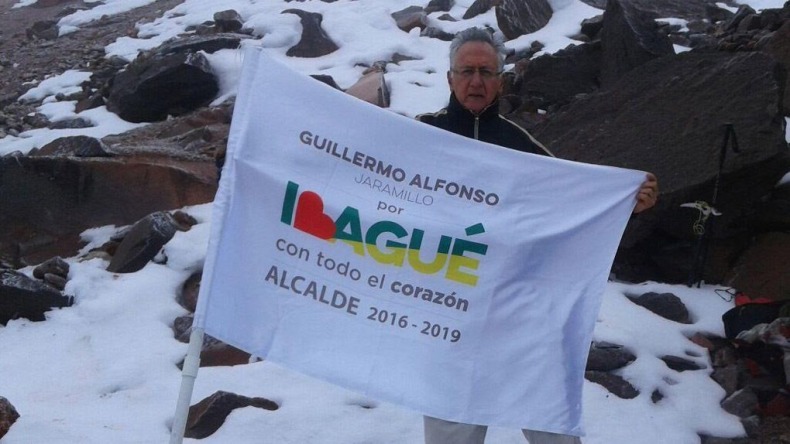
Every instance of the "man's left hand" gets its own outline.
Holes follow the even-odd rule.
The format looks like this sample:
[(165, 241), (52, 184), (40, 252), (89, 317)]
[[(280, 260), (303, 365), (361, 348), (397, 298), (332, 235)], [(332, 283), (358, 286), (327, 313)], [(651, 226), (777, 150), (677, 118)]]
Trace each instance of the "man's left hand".
[(633, 212), (638, 213), (653, 207), (656, 204), (658, 196), (658, 184), (656, 176), (651, 173), (647, 173), (646, 180), (642, 183), (636, 198), (637, 202)]

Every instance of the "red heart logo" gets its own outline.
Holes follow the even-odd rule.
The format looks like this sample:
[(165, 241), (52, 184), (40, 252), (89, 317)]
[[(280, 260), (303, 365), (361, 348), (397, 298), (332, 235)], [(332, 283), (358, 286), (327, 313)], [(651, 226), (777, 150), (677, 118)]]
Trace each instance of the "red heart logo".
[(303, 193), (299, 196), (295, 217), (294, 227), (302, 231), (313, 235), (322, 239), (329, 240), (335, 237), (336, 227), (333, 220), (323, 212), (324, 208), (324, 204), (319, 195), (313, 192), (308, 191)]

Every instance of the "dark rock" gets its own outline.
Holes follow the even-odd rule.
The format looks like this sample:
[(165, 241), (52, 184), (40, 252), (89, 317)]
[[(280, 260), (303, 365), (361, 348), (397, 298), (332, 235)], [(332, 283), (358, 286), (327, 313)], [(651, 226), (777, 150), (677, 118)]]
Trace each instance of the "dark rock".
[(489, 11), (492, 8), (500, 4), (501, 4), (502, 0), (475, 0), (469, 8), (467, 9), (462, 18), (466, 20)]
[[(748, 230), (742, 219), (762, 197), (769, 194), (780, 177), (789, 169), (790, 158), (784, 136), (780, 92), (784, 81), (776, 61), (761, 53), (716, 53), (692, 51), (655, 60), (633, 70), (621, 78), (617, 88), (597, 92), (576, 100), (533, 131), (535, 136), (561, 158), (596, 164), (610, 165), (649, 171), (657, 175), (661, 184), (661, 194), (657, 206), (633, 219), (625, 233), (616, 261), (618, 278), (635, 281), (650, 279), (672, 283), (685, 282), (689, 268), (684, 273), (676, 274), (677, 262), (660, 261), (660, 253), (671, 247), (689, 245), (682, 256), (691, 259), (693, 255), (692, 242), (697, 238), (692, 228), (700, 212), (679, 206), (685, 203), (710, 199), (719, 167), (719, 159), (724, 133), (723, 121), (733, 123), (742, 154), (728, 152), (721, 177), (716, 207), (723, 214), (717, 217), (709, 233), (711, 239), (734, 239)], [(667, 117), (644, 120), (646, 115)], [(713, 282), (707, 274), (703, 277), (708, 282)]]
[(425, 9), (425, 13), (428, 14), (439, 11), (447, 12), (452, 8), (455, 2), (454, 0), (431, 0), (428, 4)]
[(655, 404), (661, 401), (664, 397), (664, 395), (657, 389), (651, 393), (651, 401)]
[(710, 377), (717, 382), (725, 391), (726, 395), (728, 396), (735, 392), (738, 388), (739, 369), (737, 365), (733, 364), (722, 367), (715, 368)]
[(303, 11), (296, 9), (283, 10), (282, 13), (289, 13), (298, 15), (301, 19), (302, 33), (300, 41), (294, 46), (288, 49), (286, 56), (293, 57), (312, 58), (327, 55), (339, 49), (337, 45), (331, 40), (321, 26), (321, 23), (323, 18), (321, 14)]
[(533, 103), (538, 108), (546, 110), (552, 107), (568, 105), (579, 95), (594, 92), (599, 88), (600, 61), (601, 51), (599, 44), (583, 44), (568, 47), (553, 54), (543, 55), (516, 65), (516, 78), (514, 88), (512, 92), (521, 96), (523, 100)]
[(636, 67), (656, 58), (675, 53), (672, 44), (666, 35), (659, 33), (658, 26), (651, 16), (637, 9), (627, 2), (622, 0), (609, 0), (604, 14), (602, 29), (600, 34), (602, 49), (601, 83), (603, 87), (609, 87), (615, 84), (622, 75)]
[(140, 270), (159, 253), (162, 248), (174, 235), (177, 230), (176, 223), (170, 214), (165, 212), (156, 212), (142, 219), (134, 225), (124, 238), (108, 266), (107, 271), (118, 273), (132, 273)]
[(439, 20), (444, 21), (446, 21), (454, 22), (459, 21), (456, 18), (449, 14), (444, 14), (436, 18)]
[(92, 137), (86, 136), (69, 136), (56, 139), (40, 148), (33, 156), (40, 157), (44, 156), (63, 157), (81, 157), (85, 158), (94, 157), (107, 157), (111, 156), (108, 152), (105, 144), (101, 141)]
[(552, 17), (553, 11), (547, 0), (501, 0), (495, 9), (496, 16), (498, 25), (500, 29), (507, 38), (512, 40), (522, 35), (534, 32), (544, 27)]
[(107, 109), (119, 115), (122, 119), (133, 122), (148, 122), (164, 120), (169, 115), (181, 115), (209, 103), (216, 95), (219, 90), (218, 82), (206, 58), (200, 54), (175, 53), (170, 55), (154, 54), (149, 57), (140, 57), (130, 64), (128, 68), (114, 77), (107, 102)]
[(194, 54), (200, 51), (208, 53), (213, 53), (225, 49), (238, 49), (242, 40), (250, 38), (248, 36), (235, 33), (224, 33), (205, 36), (198, 36), (192, 35), (175, 39), (167, 42), (163, 44), (154, 51), (154, 55), (165, 56), (179, 54)]
[(12, 404), (4, 397), (0, 397), (0, 440), (5, 436), (12, 426), (20, 416)]
[(445, 41), (452, 41), (455, 35), (434, 27), (428, 26), (421, 31), (420, 35), (424, 37), (433, 38)]
[(330, 75), (321, 74), (317, 74), (315, 75), (311, 75), (311, 77), (335, 89), (340, 90), (342, 90), (341, 89)]
[(172, 213), (173, 218), (177, 225), (176, 228), (180, 231), (190, 231), (191, 227), (197, 224), (198, 222), (194, 217), (189, 214), (179, 210)]
[[(780, 28), (773, 33), (761, 50), (769, 54), (775, 59), (781, 63), (784, 68), (785, 72), (790, 71), (790, 20), (786, 20)], [(783, 90), (784, 93), (782, 102), (783, 106), (782, 112), (786, 116), (790, 116), (790, 76), (785, 74), (785, 80)]]
[(603, 26), (603, 15), (599, 15), (591, 18), (585, 19), (581, 22), (581, 32), (585, 35), (592, 39), (596, 39), (598, 36)]
[(35, 38), (47, 40), (53, 40), (58, 38), (59, 34), (59, 29), (57, 25), (57, 21), (51, 20), (44, 21), (39, 21), (34, 23), (27, 31), (28, 38)]
[(280, 407), (274, 402), (264, 398), (257, 397), (253, 398), (222, 391), (218, 391), (209, 397), (190, 407), (184, 436), (188, 438), (201, 439), (209, 436), (216, 432), (222, 425), (229, 414), (237, 408), (254, 407), (272, 411), (276, 410)]
[(391, 14), (399, 29), (405, 32), (409, 32), (411, 29), (418, 28), (423, 31), (426, 28), (428, 20), (427, 15), (423, 8), (418, 6), (411, 6)]
[(184, 308), (193, 313), (196, 311), (196, 308), (202, 275), (202, 270), (194, 273), (185, 281), (177, 298), (177, 302)]
[(51, 129), (70, 129), (87, 128), (95, 126), (93, 123), (85, 119), (81, 118), (73, 118), (75, 119), (58, 120), (60, 121), (50, 123), (48, 126)]
[(723, 400), (721, 404), (723, 409), (728, 412), (739, 417), (744, 418), (748, 417), (754, 414), (758, 406), (758, 398), (754, 391), (748, 388), (745, 388), (737, 391)]
[(632, 399), (639, 395), (639, 391), (628, 382), (620, 376), (605, 372), (591, 371), (585, 371), (585, 379), (591, 382), (601, 385), (611, 393), (623, 399)]
[(737, 11), (727, 23), (724, 27), (724, 31), (733, 31), (737, 29), (740, 25), (741, 21), (750, 16), (753, 16), (757, 13), (754, 9), (747, 5), (740, 5)]
[(601, 371), (605, 372), (615, 370), (623, 367), (634, 361), (636, 357), (621, 345), (613, 344), (602, 342), (592, 342), (586, 366), (586, 370), (591, 371)]
[(61, 276), (52, 273), (48, 273), (43, 276), (44, 282), (61, 291), (64, 291), (67, 281), (67, 279)]
[(664, 356), (660, 358), (671, 369), (680, 372), (692, 370), (698, 370), (706, 368), (706, 367), (688, 359), (682, 357), (674, 356)]
[(662, 317), (679, 323), (690, 324), (691, 320), (687, 308), (679, 298), (671, 293), (662, 293), (648, 292), (636, 297), (628, 296), (631, 301), (641, 306)]
[(38, 279), (44, 279), (45, 274), (54, 274), (66, 278), (68, 275), (70, 267), (68, 263), (64, 261), (61, 257), (56, 256), (44, 262), (33, 269), (33, 276)]
[(75, 255), (80, 246), (80, 233), (89, 228), (111, 224), (121, 226), (132, 224), (153, 212), (209, 202), (213, 199), (216, 188), (216, 167), (208, 160), (184, 160), (177, 157), (162, 158), (160, 153), (159, 158), (119, 156), (104, 158), (0, 156), (0, 227), (0, 255), (16, 251), (23, 264), (37, 264), (56, 255), (67, 257)]
[(44, 313), (54, 308), (59, 308), (71, 306), (73, 302), (73, 297), (62, 295), (59, 291), (44, 283), (30, 278), (24, 274), (11, 270), (0, 269), (0, 325), (6, 325), (9, 320), (23, 318), (33, 321), (45, 321)]
[(787, 267), (790, 262), (790, 232), (773, 232), (758, 235), (752, 244), (739, 259), (725, 279), (726, 285), (736, 288), (753, 298), (767, 298), (773, 300), (785, 300), (790, 299), (790, 274)]
[[(204, 333), (200, 356), (200, 367), (232, 366), (248, 364), (251, 358), (250, 354), (223, 342), (207, 334)], [(181, 342), (186, 343), (190, 342), (192, 330), (193, 316), (189, 315), (176, 318), (173, 324), (174, 337)]]
[(243, 26), (244, 20), (238, 12), (234, 10), (225, 10), (214, 13), (213, 19), (220, 33), (221, 32), (238, 32)]

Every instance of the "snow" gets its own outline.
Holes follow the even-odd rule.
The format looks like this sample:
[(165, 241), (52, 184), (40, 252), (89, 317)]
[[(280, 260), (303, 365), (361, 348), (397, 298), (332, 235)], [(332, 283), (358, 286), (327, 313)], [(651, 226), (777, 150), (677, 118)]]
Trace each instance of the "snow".
[[(176, 365), (185, 355), (187, 346), (174, 340), (171, 326), (174, 318), (187, 313), (174, 300), (183, 282), (202, 267), (209, 234), (211, 204), (184, 208), (200, 222), (189, 231), (179, 233), (165, 246), (166, 264), (151, 263), (137, 273), (123, 275), (106, 272), (106, 260), (68, 258), (71, 269), (65, 293), (75, 296), (75, 306), (48, 312), (46, 322), (12, 321), (0, 329), (0, 347), (6, 359), (0, 360), (0, 395), (8, 398), (22, 415), (3, 439), (3, 444), (54, 443), (166, 443), (182, 376)], [(710, 377), (712, 367), (706, 351), (687, 339), (696, 332), (723, 335), (721, 315), (733, 305), (718, 295), (719, 287), (691, 288), (654, 283), (630, 284), (611, 282), (607, 287), (594, 335), (596, 340), (624, 344), (638, 359), (618, 372), (640, 391), (639, 397), (624, 401), (589, 381), (584, 388), (585, 444), (679, 444), (700, 442), (698, 434), (732, 437), (745, 433), (738, 419), (720, 408), (724, 392)], [(235, 8), (244, 18), (246, 27), (265, 38), (251, 43), (303, 74), (329, 74), (345, 89), (358, 80), (365, 66), (400, 53), (416, 59), (388, 66), (387, 78), (392, 94), (392, 112), (411, 116), (440, 109), (447, 100), (448, 43), (398, 30), (389, 14), (405, 7), (399, 0), (339, 0), (333, 3), (314, 1), (292, 3), (255, 0), (187, 0), (152, 22), (138, 25), (138, 38), (122, 37), (106, 48), (107, 56), (116, 55), (131, 60), (139, 53), (213, 17), (215, 11)], [(276, 412), (249, 408), (234, 411), (216, 434), (197, 442), (225, 444), (262, 441), (286, 444), (319, 443), (422, 443), (422, 419), (420, 413), (364, 397), (265, 361), (240, 366), (201, 368), (195, 387), (193, 403), (219, 390), (271, 399), (282, 406)], [(123, 132), (140, 125), (125, 122), (102, 107), (76, 114), (73, 101), (58, 102), (53, 96), (72, 93), (88, 74), (72, 70), (40, 82), (26, 93), (23, 100), (43, 101), (38, 111), (55, 120), (81, 117), (93, 123), (91, 128), (55, 130), (40, 129), (0, 139), (0, 155), (16, 151), (26, 152), (61, 136), (82, 134), (97, 137)], [(579, 32), (579, 22), (602, 12), (577, 0), (549, 0), (556, 13), (544, 29), (506, 43), (510, 49), (524, 49), (537, 39), (545, 45), (543, 52), (549, 54), (576, 42), (570, 37)], [(280, 12), (293, 7), (324, 14), (323, 27), (341, 49), (330, 55), (315, 59), (288, 58), (284, 53), (302, 34), (298, 16)], [(680, 297), (692, 313), (693, 325), (678, 324), (659, 317), (633, 303), (626, 297), (651, 291), (670, 292)], [(78, 31), (82, 24), (146, 4), (154, 0), (93, 0), (99, 5), (61, 18), (61, 34)], [(241, 51), (225, 50), (207, 56), (221, 82), (217, 103), (235, 95), (241, 63)], [(454, 22), (440, 21), (437, 14), (429, 15), (430, 24), (450, 33), (471, 26), (497, 26), (493, 11), (471, 19)], [(705, 369), (679, 373), (668, 369), (660, 358), (666, 355), (685, 357), (703, 365)], [(83, 253), (107, 240), (120, 227), (98, 227), (85, 231)], [(491, 428), (487, 444), (525, 443), (518, 430)], [(751, 0), (746, 2), (756, 9), (782, 6), (783, 0)], [(451, 14), (459, 17), (473, 0), (457, 0)], [(655, 404), (650, 396), (658, 388), (666, 397)], [(36, 0), (22, 0), (13, 7), (30, 7)]]

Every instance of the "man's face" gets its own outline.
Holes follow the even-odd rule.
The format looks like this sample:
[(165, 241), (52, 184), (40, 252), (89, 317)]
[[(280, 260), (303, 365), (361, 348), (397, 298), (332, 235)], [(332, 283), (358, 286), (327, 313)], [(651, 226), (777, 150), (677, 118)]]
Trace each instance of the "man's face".
[(458, 50), (450, 70), (447, 75), (450, 88), (459, 102), (467, 109), (473, 113), (478, 114), (494, 101), (501, 87), (501, 78), (498, 73), (498, 60), (496, 50), (489, 44), (482, 42), (469, 42), (462, 45)]

